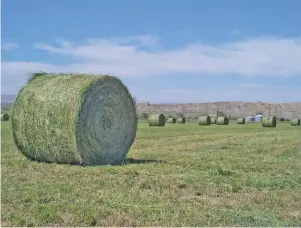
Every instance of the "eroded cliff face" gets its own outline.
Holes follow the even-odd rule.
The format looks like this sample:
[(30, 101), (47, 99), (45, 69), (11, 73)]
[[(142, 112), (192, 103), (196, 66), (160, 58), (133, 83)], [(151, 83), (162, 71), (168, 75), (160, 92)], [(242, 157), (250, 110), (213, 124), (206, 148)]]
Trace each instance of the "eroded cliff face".
[(270, 111), (270, 115), (274, 115), (285, 118), (297, 117), (301, 118), (301, 102), (289, 103), (278, 103), (250, 102), (246, 103), (242, 102), (217, 102), (215, 103), (198, 103), (176, 104), (161, 104), (141, 103), (137, 103), (137, 109), (139, 113), (143, 113), (160, 112), (166, 114), (171, 114), (182, 113), (188, 116), (190, 115), (207, 114), (216, 114), (217, 109), (227, 115), (238, 117), (252, 115), (259, 113), (261, 113), (264, 115), (268, 115)]

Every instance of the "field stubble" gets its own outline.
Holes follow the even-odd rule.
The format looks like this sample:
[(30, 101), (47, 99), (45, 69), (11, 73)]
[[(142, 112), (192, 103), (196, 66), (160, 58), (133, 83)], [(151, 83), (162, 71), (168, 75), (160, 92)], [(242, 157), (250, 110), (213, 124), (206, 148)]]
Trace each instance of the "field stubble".
[(279, 123), (276, 128), (264, 128), (259, 124), (238, 125), (232, 121), (229, 126), (200, 126), (196, 123), (176, 124), (163, 127), (149, 127), (147, 123), (139, 123), (137, 137), (127, 157), (128, 159), (123, 166), (108, 166), (88, 167), (39, 163), (30, 161), (17, 150), (12, 139), (11, 121), (1, 125), (2, 137), (2, 182), (2, 226), (301, 226), (301, 127), (291, 127), (288, 123)]

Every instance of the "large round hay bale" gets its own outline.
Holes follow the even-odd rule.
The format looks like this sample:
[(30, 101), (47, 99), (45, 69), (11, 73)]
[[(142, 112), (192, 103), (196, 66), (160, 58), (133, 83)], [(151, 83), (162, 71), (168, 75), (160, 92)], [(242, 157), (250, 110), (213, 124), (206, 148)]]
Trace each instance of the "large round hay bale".
[(245, 124), (245, 118), (239, 118), (237, 121), (238, 124)]
[(300, 126), (300, 119), (298, 118), (295, 118), (291, 119), (291, 126)]
[(180, 124), (185, 124), (186, 122), (186, 118), (185, 117), (181, 117), (177, 119), (177, 123)]
[(8, 121), (9, 119), (9, 114), (5, 113), (6, 114), (1, 114), (1, 121)]
[(20, 91), (16, 99), (12, 116), (12, 126), (14, 139), (17, 146), (23, 154), (30, 158), (38, 161), (86, 165), (119, 164), (123, 162), (136, 136), (137, 124), (137, 117), (136, 113), (135, 102), (130, 93), (123, 83), (115, 77), (106, 75), (94, 76), (79, 74), (61, 74), (57, 75), (42, 73), (35, 75)]
[(229, 125), (229, 118), (227, 117), (217, 117), (216, 124), (219, 125)]
[(265, 127), (276, 127), (277, 123), (276, 118), (275, 116), (265, 116), (264, 118), (263, 116), (262, 122), (262, 126)]
[(210, 118), (211, 124), (216, 124), (216, 119), (218, 118), (214, 117), (212, 117)]
[(168, 118), (166, 121), (166, 123), (174, 123), (172, 124), (176, 123), (176, 118), (172, 117), (173, 118)]
[(166, 120), (164, 115), (162, 114), (151, 114), (148, 119), (149, 125), (150, 126), (165, 126)]
[(200, 126), (201, 125), (210, 125), (211, 123), (211, 121), (210, 116), (200, 116), (198, 120)]

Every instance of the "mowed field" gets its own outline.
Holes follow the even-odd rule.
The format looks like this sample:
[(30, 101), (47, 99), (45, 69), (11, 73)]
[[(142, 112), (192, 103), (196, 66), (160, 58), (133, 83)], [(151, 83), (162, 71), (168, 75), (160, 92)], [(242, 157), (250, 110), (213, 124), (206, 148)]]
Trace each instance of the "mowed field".
[(128, 155), (126, 164), (119, 166), (84, 167), (67, 165), (47, 164), (30, 161), (17, 150), (12, 139), (11, 122), (2, 122), (1, 131), (2, 135), (1, 150), (2, 226), (301, 226), (301, 127), (291, 127), (289, 123), (278, 123), (277, 128), (262, 128), (260, 124), (237, 125), (234, 121), (228, 126), (199, 126), (195, 123), (177, 124), (168, 124), (164, 127), (149, 127), (147, 123), (139, 123), (137, 137)]

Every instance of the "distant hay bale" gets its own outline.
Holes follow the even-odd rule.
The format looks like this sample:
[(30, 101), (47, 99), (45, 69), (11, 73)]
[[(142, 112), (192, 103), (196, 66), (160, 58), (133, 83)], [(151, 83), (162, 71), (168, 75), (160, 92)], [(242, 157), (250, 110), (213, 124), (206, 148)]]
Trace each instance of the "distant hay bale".
[(210, 120), (211, 120), (211, 124), (216, 124), (216, 119), (218, 118), (214, 117), (211, 117)]
[(166, 120), (164, 115), (162, 114), (151, 114), (148, 119), (149, 125), (150, 126), (165, 126)]
[(166, 121), (166, 123), (176, 123), (176, 118), (172, 117), (173, 118), (168, 118)]
[(1, 114), (1, 121), (8, 121), (9, 119), (9, 114), (5, 113), (6, 114)]
[(245, 124), (245, 118), (239, 118), (237, 121), (238, 124)]
[(185, 117), (181, 117), (177, 119), (177, 123), (180, 124), (185, 124), (186, 122), (186, 118)]
[(211, 123), (211, 121), (210, 116), (200, 116), (198, 120), (200, 126), (201, 125), (210, 125)]
[(56, 74), (39, 73), (33, 75), (33, 78), (20, 90), (15, 102), (12, 117), (12, 129), (15, 142), (20, 151), (29, 158), (39, 161), (55, 163), (89, 165), (119, 164), (123, 162), (136, 136), (137, 124), (137, 119), (135, 101), (126, 87), (120, 80), (112, 76), (104, 75), (97, 76), (78, 74)]
[(300, 119), (298, 118), (295, 118), (291, 119), (291, 126), (300, 126)]
[(219, 125), (229, 125), (229, 118), (227, 117), (217, 117), (216, 124)]
[(276, 118), (275, 116), (265, 116), (264, 118), (263, 116), (262, 122), (262, 126), (265, 127), (276, 127), (277, 123)]

